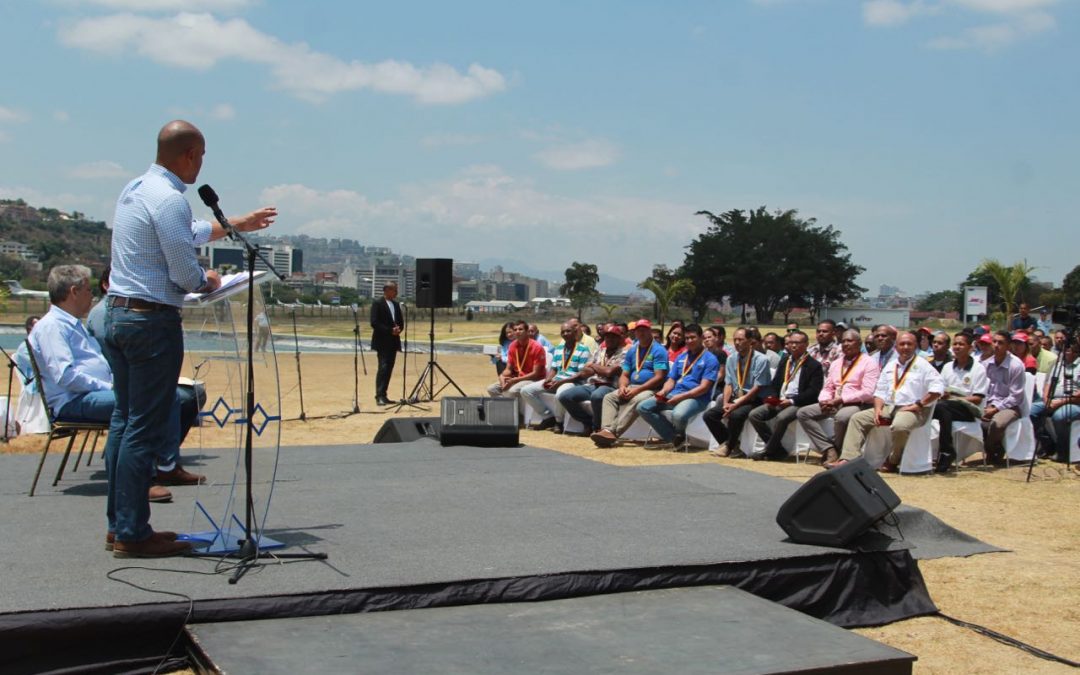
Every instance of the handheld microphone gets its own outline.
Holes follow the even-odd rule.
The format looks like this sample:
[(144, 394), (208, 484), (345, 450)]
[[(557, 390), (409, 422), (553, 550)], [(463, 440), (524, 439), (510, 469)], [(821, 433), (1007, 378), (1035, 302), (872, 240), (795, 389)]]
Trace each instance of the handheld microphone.
[(205, 184), (198, 188), (198, 193), (204, 204), (211, 209), (215, 217), (231, 238), (233, 232), (233, 228), (226, 218), (218, 205), (219, 199), (216, 193), (211, 186)]

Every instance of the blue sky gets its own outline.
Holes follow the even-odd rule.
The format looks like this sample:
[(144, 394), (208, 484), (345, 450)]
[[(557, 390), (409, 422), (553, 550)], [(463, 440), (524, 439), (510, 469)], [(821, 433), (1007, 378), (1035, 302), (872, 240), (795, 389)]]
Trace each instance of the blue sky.
[(518, 261), (534, 269), (563, 270), (571, 261), (594, 262), (605, 275), (640, 281), (655, 263), (680, 265), (685, 246), (706, 227), (695, 211), (789, 207), (841, 230), (855, 262), (867, 268), (859, 283), (874, 290), (884, 282), (914, 292), (952, 287), (984, 258), (1027, 259), (1041, 279), (1057, 282), (1080, 261), (1077, 221), (1080, 145), (1080, 8), (1075, 0), (732, 0), (721, 2), (423, 2), (365, 3), (257, 0), (1, 0), (0, 196), (80, 211), (109, 222), (120, 187), (151, 164), (155, 132), (170, 118), (186, 118), (204, 130), (209, 146), (199, 183), (213, 184), (227, 213), (274, 203), (281, 213), (275, 232), (347, 237), (421, 256)]

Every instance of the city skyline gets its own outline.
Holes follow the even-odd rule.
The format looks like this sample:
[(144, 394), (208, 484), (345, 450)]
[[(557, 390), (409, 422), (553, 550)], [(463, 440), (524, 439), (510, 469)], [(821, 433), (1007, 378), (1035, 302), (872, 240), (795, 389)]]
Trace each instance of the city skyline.
[[(1057, 284), (1073, 266), (1075, 158), (1078, 150), (1077, 4), (1051, 0), (756, 0), (664, 6), (643, 2), (549, 3), (541, 9), (486, 2), (377, 6), (237, 0), (51, 0), (0, 4), (0, 19), (9, 29), (0, 54), (9, 65), (0, 108), (0, 197), (80, 212), (109, 223), (119, 188), (151, 164), (156, 131), (169, 118), (187, 118), (205, 130), (209, 147), (199, 183), (213, 184), (227, 213), (273, 203), (282, 211), (273, 233), (348, 238), (422, 257), (449, 257), (556, 271), (575, 261), (595, 263), (603, 275), (640, 282), (656, 263), (678, 267), (684, 248), (708, 224), (698, 210), (790, 209), (840, 230), (869, 292), (886, 283), (915, 293), (955, 287), (983, 259), (1028, 260), (1039, 279)], [(198, 216), (209, 216), (192, 190), (188, 196)]]

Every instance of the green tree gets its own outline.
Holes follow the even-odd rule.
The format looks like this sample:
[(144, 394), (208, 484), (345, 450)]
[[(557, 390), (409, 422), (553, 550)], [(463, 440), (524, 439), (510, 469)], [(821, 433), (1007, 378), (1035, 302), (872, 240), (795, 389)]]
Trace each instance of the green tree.
[(943, 290), (937, 292), (931, 293), (917, 304), (916, 309), (920, 311), (931, 311), (960, 312), (962, 308), (963, 297), (961, 292), (956, 290)]
[(694, 305), (729, 297), (733, 303), (749, 305), (754, 308), (758, 323), (771, 323), (774, 315), (782, 306), (806, 305), (814, 318), (823, 307), (857, 297), (866, 290), (855, 284), (855, 278), (865, 270), (852, 262), (846, 247), (840, 240), (840, 232), (831, 226), (817, 227), (815, 219), (799, 219), (795, 210), (770, 212), (763, 206), (753, 211), (733, 210), (717, 215), (707, 211), (697, 212), (710, 220), (709, 228), (689, 245), (682, 271), (695, 285)]
[(1080, 302), (1080, 265), (1076, 265), (1064, 278), (1062, 284), (1062, 290), (1066, 302)]
[(655, 299), (656, 316), (659, 322), (661, 331), (663, 331), (670, 309), (676, 302), (676, 298), (692, 297), (694, 292), (694, 284), (689, 279), (681, 278), (658, 279), (654, 276), (646, 279), (639, 284), (639, 288), (652, 292)]
[(576, 309), (579, 322), (582, 318), (582, 313), (585, 308), (598, 302), (601, 296), (596, 288), (599, 282), (598, 269), (596, 265), (574, 261), (565, 271), (565, 282), (560, 288), (560, 294), (570, 300), (571, 306)]
[(1023, 287), (1031, 285), (1030, 274), (1035, 268), (1027, 264), (1026, 260), (1020, 261), (1008, 266), (995, 259), (985, 259), (974, 272), (992, 279), (997, 288), (1000, 295), (1000, 303), (1004, 306), (1006, 326), (1010, 322), (1015, 304)]

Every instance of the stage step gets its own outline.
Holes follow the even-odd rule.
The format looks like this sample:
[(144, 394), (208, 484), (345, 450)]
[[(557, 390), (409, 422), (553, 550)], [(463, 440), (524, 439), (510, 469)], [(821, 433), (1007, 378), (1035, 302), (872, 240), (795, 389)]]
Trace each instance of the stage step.
[(707, 586), (612, 594), (533, 603), (492, 604), (289, 619), (216, 623), (190, 626), (189, 631), (203, 669), (225, 673), (291, 674), (300, 672), (335, 673), (458, 673), (471, 675), (542, 672), (547, 674), (616, 673), (869, 673), (887, 675), (910, 673), (916, 657), (729, 586)]

